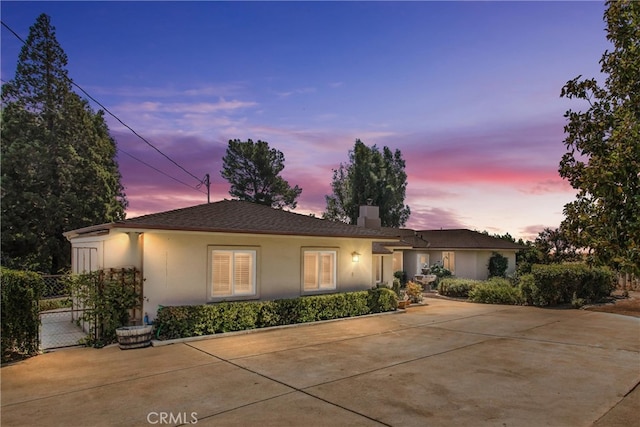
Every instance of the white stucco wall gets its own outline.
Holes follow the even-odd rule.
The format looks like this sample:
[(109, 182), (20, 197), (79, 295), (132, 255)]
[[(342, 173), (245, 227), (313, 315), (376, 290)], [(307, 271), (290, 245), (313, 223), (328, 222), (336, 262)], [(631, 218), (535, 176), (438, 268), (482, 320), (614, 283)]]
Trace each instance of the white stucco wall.
[[(486, 280), (488, 277), (488, 263), (490, 258), (494, 251), (488, 250), (472, 250), (451, 249), (447, 250), (455, 253), (455, 276), (457, 277), (478, 280)], [(405, 266), (405, 270), (409, 278), (414, 277), (418, 262), (418, 256), (422, 254), (429, 254), (429, 264), (442, 263), (442, 255), (445, 250), (419, 251), (410, 250), (405, 252), (404, 258)], [(515, 251), (495, 251), (508, 258), (509, 262), (507, 271), (507, 275), (515, 273), (516, 267), (516, 262)]]
[[(141, 244), (141, 239), (138, 233), (112, 232), (108, 234), (76, 237), (71, 240), (72, 252), (72, 272), (77, 273), (81, 273), (84, 269), (91, 271), (107, 268), (123, 268), (135, 267), (141, 270), (142, 255), (140, 250)], [(91, 252), (91, 262), (82, 258), (87, 256), (87, 252)]]
[[(159, 305), (203, 304), (211, 301), (209, 283), (209, 248), (213, 247), (255, 249), (257, 253), (257, 295), (249, 299), (273, 299), (295, 297), (302, 295), (302, 252), (304, 248), (323, 249), (335, 249), (337, 253), (337, 288), (334, 292), (369, 289), (372, 285), (372, 241), (368, 239), (335, 238), (196, 233), (157, 231), (145, 231), (143, 235), (143, 261), (145, 306), (144, 311), (153, 319)], [(360, 254), (360, 262), (353, 262), (351, 253), (355, 251)]]
[[(369, 289), (374, 285), (373, 273), (372, 240), (366, 239), (286, 236), (245, 235), (241, 234), (157, 231), (141, 230), (137, 232), (113, 229), (107, 234), (75, 237), (71, 239), (72, 249), (72, 265), (75, 273), (81, 267), (75, 257), (78, 251), (95, 251), (96, 260), (92, 262), (92, 269), (135, 267), (144, 271), (144, 311), (153, 320), (159, 305), (203, 304), (212, 301), (209, 286), (209, 251), (211, 247), (255, 249), (257, 253), (257, 295), (249, 299), (271, 299), (295, 297), (305, 294), (302, 288), (302, 257), (304, 249), (336, 249), (336, 277), (337, 289), (331, 292), (339, 292)], [(393, 283), (392, 256), (384, 256), (384, 280)], [(360, 253), (359, 262), (352, 262), (353, 251)]]

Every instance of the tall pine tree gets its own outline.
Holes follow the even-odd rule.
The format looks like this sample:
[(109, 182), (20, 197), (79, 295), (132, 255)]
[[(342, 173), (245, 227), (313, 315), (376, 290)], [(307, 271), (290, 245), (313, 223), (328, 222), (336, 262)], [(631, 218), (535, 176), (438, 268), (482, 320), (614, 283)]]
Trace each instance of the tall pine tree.
[(116, 143), (111, 137), (102, 112), (94, 113), (88, 103), (74, 92), (67, 71), (67, 57), (57, 40), (49, 17), (42, 13), (33, 26), (18, 58), (15, 78), (2, 86), (1, 161), (2, 187), (2, 264), (10, 267), (55, 273), (70, 266), (70, 247), (62, 233), (71, 229), (123, 219), (127, 203), (116, 159)]
[(296, 199), (300, 196), (302, 189), (297, 185), (293, 187), (279, 174), (284, 168), (284, 154), (275, 148), (270, 148), (267, 142), (258, 140), (255, 144), (251, 139), (244, 141), (235, 139), (229, 141), (223, 161), (221, 176), (230, 183), (230, 195), (238, 199), (281, 209), (287, 207), (295, 210), (297, 203)]
[(401, 227), (405, 225), (410, 215), (410, 207), (404, 204), (407, 184), (407, 176), (405, 170), (405, 162), (399, 149), (393, 152), (385, 145), (381, 153), (377, 146), (369, 147), (357, 138), (353, 149), (349, 153), (349, 164), (341, 164), (339, 168), (333, 171), (332, 188), (332, 194), (325, 196), (327, 207), (322, 216), (327, 219), (341, 221), (352, 224), (356, 224), (359, 213), (359, 206), (371, 203), (379, 207), (381, 222), (383, 226), (394, 227)]

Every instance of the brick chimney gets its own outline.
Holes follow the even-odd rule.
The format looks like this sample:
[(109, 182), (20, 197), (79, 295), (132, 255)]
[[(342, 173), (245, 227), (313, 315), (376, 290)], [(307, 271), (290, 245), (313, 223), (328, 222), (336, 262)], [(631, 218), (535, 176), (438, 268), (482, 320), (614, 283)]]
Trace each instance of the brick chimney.
[(379, 206), (365, 205), (367, 206), (359, 206), (359, 216), (357, 220), (357, 226), (367, 228), (381, 230), (381, 221), (379, 215)]

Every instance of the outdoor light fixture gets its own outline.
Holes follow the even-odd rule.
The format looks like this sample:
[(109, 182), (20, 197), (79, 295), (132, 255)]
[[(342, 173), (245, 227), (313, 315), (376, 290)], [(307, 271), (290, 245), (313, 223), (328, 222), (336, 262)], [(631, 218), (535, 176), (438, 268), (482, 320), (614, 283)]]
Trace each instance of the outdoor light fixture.
[(352, 251), (352, 261), (355, 262), (359, 262), (360, 253), (359, 255), (359, 253), (354, 251), (353, 253)]

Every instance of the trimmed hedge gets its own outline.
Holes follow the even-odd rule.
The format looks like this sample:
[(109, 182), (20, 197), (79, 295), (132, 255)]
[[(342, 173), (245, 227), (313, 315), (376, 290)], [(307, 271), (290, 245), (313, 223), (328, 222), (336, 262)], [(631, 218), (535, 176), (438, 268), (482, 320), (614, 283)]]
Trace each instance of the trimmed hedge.
[(481, 282), (474, 286), (469, 292), (469, 300), (473, 302), (492, 304), (504, 304), (519, 305), (523, 303), (522, 293), (519, 287), (513, 285), (508, 279), (494, 277), (485, 282)]
[(531, 269), (531, 273), (520, 276), (516, 285), (511, 284), (509, 280), (495, 277), (485, 281), (451, 278), (443, 279), (438, 286), (438, 291), (441, 295), (453, 297), (466, 297), (473, 302), (500, 304), (523, 304), (543, 306), (571, 303), (575, 308), (587, 303), (591, 303), (599, 301), (609, 296), (616, 286), (616, 274), (607, 268), (599, 267), (590, 267), (584, 264), (556, 264), (546, 265), (534, 264)]
[(438, 285), (438, 292), (440, 295), (452, 297), (462, 297), (467, 298), (471, 289), (472, 289), (480, 283), (479, 281), (469, 279), (453, 278), (442, 278)]
[(10, 270), (12, 269), (1, 268), (1, 335), (1, 350), (3, 362), (9, 360), (12, 352), (30, 355), (36, 354), (39, 349), (39, 308), (38, 303), (44, 289), (44, 282), (41, 275), (33, 272)]
[(321, 295), (271, 301), (249, 302), (224, 302), (212, 304), (192, 306), (169, 306), (160, 308), (155, 322), (157, 337), (161, 339), (172, 339), (208, 335), (227, 332), (325, 320), (363, 315), (396, 310), (398, 301), (396, 294), (389, 288), (378, 288), (372, 290), (337, 294)]
[(525, 303), (539, 306), (556, 305), (581, 300), (586, 303), (596, 302), (610, 295), (615, 288), (616, 282), (616, 274), (607, 268), (599, 267), (589, 267), (583, 264), (561, 264), (541, 265), (537, 264), (532, 266), (531, 274), (521, 276), (519, 283)]

